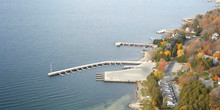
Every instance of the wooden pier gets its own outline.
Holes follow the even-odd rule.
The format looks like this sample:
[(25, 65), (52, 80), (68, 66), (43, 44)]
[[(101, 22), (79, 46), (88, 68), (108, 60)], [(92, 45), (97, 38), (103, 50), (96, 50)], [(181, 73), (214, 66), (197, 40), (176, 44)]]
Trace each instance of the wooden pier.
[(89, 64), (75, 67), (62, 70), (52, 72), (48, 73), (48, 76), (60, 75), (63, 76), (63, 74), (69, 74), (71, 72), (73, 73), (84, 70), (98, 67), (108, 65), (121, 65), (126, 64), (137, 65), (143, 63), (139, 61), (103, 61), (105, 62), (101, 62)]
[(145, 47), (155, 47), (155, 45), (154, 44), (150, 44), (136, 43), (130, 43), (120, 42), (116, 42), (115, 45), (116, 47), (125, 46), (132, 46)]

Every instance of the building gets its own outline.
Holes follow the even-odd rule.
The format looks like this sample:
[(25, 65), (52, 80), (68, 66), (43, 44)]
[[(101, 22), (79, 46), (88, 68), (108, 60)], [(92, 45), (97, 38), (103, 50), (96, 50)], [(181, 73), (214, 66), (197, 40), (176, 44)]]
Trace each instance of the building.
[(218, 78), (218, 85), (220, 85), (220, 78)]
[(180, 35), (177, 33), (174, 34), (170, 37), (173, 39), (177, 39)]
[(218, 33), (214, 33), (212, 36), (212, 40), (217, 40), (219, 38), (219, 34)]

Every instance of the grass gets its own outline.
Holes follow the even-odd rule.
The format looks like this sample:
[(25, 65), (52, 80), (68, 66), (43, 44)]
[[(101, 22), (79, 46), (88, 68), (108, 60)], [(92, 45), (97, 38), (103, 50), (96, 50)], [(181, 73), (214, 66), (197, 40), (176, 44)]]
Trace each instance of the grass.
[(141, 89), (142, 95), (145, 96), (149, 96), (149, 94), (147, 90), (148, 89)]
[(147, 81), (143, 81), (141, 84), (142, 86), (147, 87)]
[(171, 75), (176, 75), (176, 73), (174, 72), (172, 72)]
[[(150, 94), (148, 92), (147, 89), (143, 89), (142, 87), (141, 92), (143, 96), (146, 96)], [(147, 81), (144, 81), (140, 84), (144, 87), (147, 87), (148, 84)]]
[(216, 81), (214, 81), (214, 88), (218, 87), (218, 82)]
[(208, 72), (204, 72), (200, 75), (204, 77), (208, 77), (209, 75), (209, 73)]
[(207, 77), (206, 76), (205, 80), (209, 80), (211, 78)]
[(207, 72), (203, 72), (200, 76), (206, 80), (207, 80), (211, 79), (209, 77), (209, 73)]

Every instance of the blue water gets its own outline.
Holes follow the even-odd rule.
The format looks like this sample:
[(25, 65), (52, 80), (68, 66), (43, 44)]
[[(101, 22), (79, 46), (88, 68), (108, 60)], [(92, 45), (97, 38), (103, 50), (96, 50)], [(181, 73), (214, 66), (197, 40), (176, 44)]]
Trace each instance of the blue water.
[(148, 38), (161, 38), (155, 32), (161, 29), (172, 29), (179, 28), (181, 22), (181, 18), (193, 17), (197, 14), (204, 14), (205, 12), (214, 8), (214, 4), (206, 2), (208, 0), (1, 0), (0, 3), (0, 91), (0, 110), (80, 110), (78, 109), (86, 110), (91, 109), (98, 110), (107, 109), (111, 110), (116, 109), (121, 110), (128, 109), (127, 105), (131, 102), (135, 100), (135, 93), (136, 85), (129, 83), (107, 83), (95, 81), (95, 74), (106, 71), (120, 70), (122, 66), (107, 66), (84, 71), (71, 75), (48, 77), (47, 74), (50, 70), (50, 63), (53, 63), (53, 70), (58, 70), (71, 67), (100, 61), (113, 60), (138, 60), (142, 55), (140, 52), (141, 48), (133, 47), (125, 47), (115, 48), (114, 43), (119, 41), (128, 42), (137, 42), (146, 43), (153, 42)]

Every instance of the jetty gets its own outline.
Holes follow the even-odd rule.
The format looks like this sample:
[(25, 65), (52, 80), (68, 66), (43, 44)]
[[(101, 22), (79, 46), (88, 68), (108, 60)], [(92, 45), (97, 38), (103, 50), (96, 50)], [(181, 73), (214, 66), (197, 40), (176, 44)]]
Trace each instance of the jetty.
[(116, 42), (115, 45), (116, 47), (125, 46), (131, 46), (144, 47), (155, 47), (155, 45), (154, 44), (150, 44), (136, 43), (130, 43), (120, 42)]
[(190, 22), (195, 18), (183, 18), (182, 21), (189, 22)]
[(126, 64), (133, 65), (137, 65), (142, 63), (144, 62), (136, 61), (105, 61), (101, 62), (89, 64), (84, 65), (70, 68), (61, 70), (48, 73), (48, 77), (49, 76), (59, 75), (64, 76), (63, 74), (66, 74), (78, 72), (84, 70), (98, 67), (108, 65), (122, 65)]
[(159, 34), (168, 33), (173, 33), (173, 31), (171, 30), (163, 29), (165, 30), (160, 30), (155, 33)]

